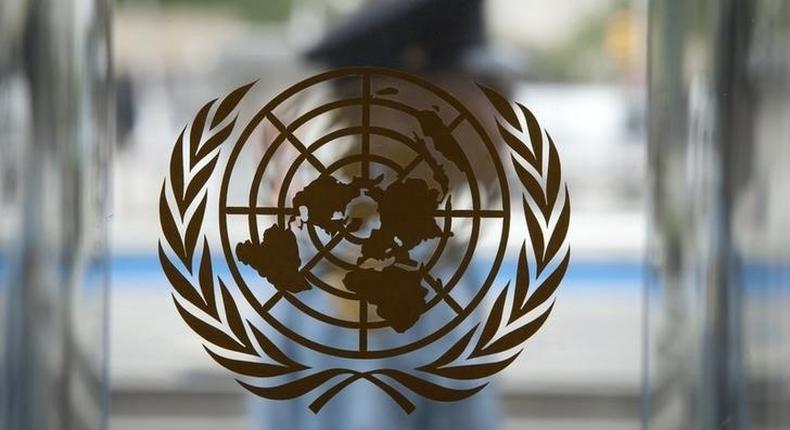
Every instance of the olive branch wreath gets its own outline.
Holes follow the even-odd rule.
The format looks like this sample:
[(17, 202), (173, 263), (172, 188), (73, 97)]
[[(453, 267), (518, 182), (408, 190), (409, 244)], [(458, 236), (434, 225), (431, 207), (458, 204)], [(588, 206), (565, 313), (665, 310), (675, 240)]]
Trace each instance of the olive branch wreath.
[[(159, 258), (165, 275), (173, 288), (172, 296), (176, 309), (186, 324), (204, 340), (203, 347), (215, 361), (228, 370), (247, 377), (264, 379), (288, 376), (289, 380), (267, 386), (255, 385), (236, 379), (242, 387), (261, 397), (280, 400), (298, 397), (314, 390), (341, 376), (308, 406), (315, 413), (344, 388), (361, 379), (371, 382), (392, 398), (407, 413), (414, 411), (415, 405), (390, 382), (393, 381), (412, 392), (435, 401), (458, 401), (473, 395), (485, 387), (488, 382), (478, 382), (469, 388), (448, 387), (428, 380), (422, 374), (458, 381), (480, 381), (492, 376), (512, 363), (523, 350), (522, 344), (539, 330), (553, 309), (554, 300), (531, 321), (524, 323), (524, 318), (552, 298), (567, 269), (570, 253), (566, 240), (569, 223), (570, 207), (567, 185), (563, 187), (558, 152), (551, 137), (544, 133), (532, 112), (521, 104), (512, 104), (492, 89), (479, 86), (497, 113), (498, 132), (511, 151), (511, 163), (524, 190), (522, 194), (523, 211), (531, 247), (529, 253), (526, 240), (522, 243), (514, 281), (507, 283), (497, 297), (484, 323), (475, 325), (438, 358), (409, 372), (388, 368), (360, 371), (342, 368), (314, 369), (290, 358), (256, 326), (242, 317), (230, 291), (220, 277), (214, 275), (208, 241), (203, 235), (202, 252), (194, 268), (207, 201), (206, 185), (216, 166), (221, 148), (233, 131), (238, 115), (230, 117), (255, 81), (236, 89), (219, 101), (215, 99), (205, 104), (178, 137), (170, 160), (169, 171), (161, 189), (159, 213), (164, 241), (175, 258), (169, 257), (159, 240)], [(224, 350), (243, 355), (244, 359), (230, 358), (217, 350)], [(535, 268), (535, 275), (530, 277), (529, 260)], [(538, 284), (530, 296), (529, 291), (533, 282)]]

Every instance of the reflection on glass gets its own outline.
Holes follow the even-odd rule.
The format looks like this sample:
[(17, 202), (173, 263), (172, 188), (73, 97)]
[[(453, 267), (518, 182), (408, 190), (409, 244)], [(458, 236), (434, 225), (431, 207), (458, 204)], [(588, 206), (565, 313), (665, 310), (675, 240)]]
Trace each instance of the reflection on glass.
[(733, 1), (654, 1), (650, 11), (650, 95), (649, 163), (651, 170), (652, 213), (649, 258), (653, 271), (647, 290), (648, 326), (645, 418), (648, 426), (656, 429), (785, 428), (790, 424), (790, 374), (786, 365), (790, 360), (788, 313), (790, 309), (790, 246), (788, 194), (790, 158), (790, 122), (790, 4), (780, 0)]
[[(448, 418), (479, 429), (480, 422), (505, 428), (630, 429), (638, 426), (641, 258), (643, 238), (643, 151), (644, 1), (585, 0), (576, 2), (487, 0), (284, 0), (280, 1), (238, 0), (119, 0), (115, 13), (119, 148), (115, 157), (112, 280), (112, 408), (110, 422), (114, 429), (178, 430), (200, 428), (348, 428), (376, 420), (393, 428), (446, 428)], [(385, 65), (417, 72), (445, 88), (486, 119), (491, 111), (473, 82), (499, 83), (508, 95), (530, 107), (557, 142), (573, 200), (571, 265), (552, 319), (528, 345), (529, 350), (471, 403), (445, 405), (425, 402), (408, 418), (378, 389), (360, 380), (316, 417), (307, 407), (318, 393), (295, 402), (252, 402), (224, 369), (212, 362), (176, 311), (156, 255), (158, 195), (174, 140), (204, 102), (260, 78), (243, 109), (256, 110), (278, 93), (307, 76), (348, 62), (348, 55), (363, 63)], [(276, 132), (274, 125), (253, 140), (256, 153), (238, 160), (253, 170)], [(294, 314), (306, 334), (327, 341), (310, 319)], [(355, 318), (359, 306), (344, 308), (326, 300), (325, 310)], [(347, 89), (336, 85), (327, 99), (348, 98)], [(394, 11), (419, 8), (418, 13), (397, 20)], [(276, 160), (281, 176), (289, 172), (289, 159)], [(217, 226), (216, 209), (206, 212), (206, 225)], [(333, 50), (344, 34), (359, 39)], [(293, 121), (299, 110), (283, 112), (283, 122)], [(249, 187), (239, 187), (239, 197), (248, 202)], [(512, 273), (516, 260), (507, 262), (503, 273)], [(305, 109), (324, 99), (294, 105)], [(211, 187), (220, 187), (222, 178), (211, 178)], [(327, 359), (323, 355), (305, 354), (314, 361)], [(430, 101), (419, 97), (414, 102), (430, 107)], [(359, 344), (356, 336), (348, 338), (351, 346)], [(296, 183), (301, 190), (311, 179)], [(454, 209), (464, 203), (453, 198)], [(474, 14), (461, 13), (467, 6)]]
[(0, 429), (102, 429), (106, 420), (106, 238), (107, 200), (106, 171), (111, 139), (110, 91), (109, 2), (104, 0), (15, 0), (0, 2), (0, 174), (0, 372)]

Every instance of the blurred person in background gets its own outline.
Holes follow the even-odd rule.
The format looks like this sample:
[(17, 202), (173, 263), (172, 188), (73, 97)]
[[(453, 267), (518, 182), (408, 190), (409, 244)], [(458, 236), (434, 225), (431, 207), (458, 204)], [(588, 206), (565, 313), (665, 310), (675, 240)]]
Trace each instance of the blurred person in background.
[[(566, 3), (543, 0), (461, 2), (332, 0), (279, 0), (265, 3), (253, 0), (119, 0), (116, 9), (116, 66), (119, 80), (128, 75), (132, 85), (118, 89), (120, 143), (114, 167), (113, 256), (111, 309), (113, 394), (111, 426), (116, 429), (249, 428), (249, 405), (255, 405), (255, 426), (347, 427), (345, 417), (353, 424), (370, 422), (360, 415), (382, 415), (403, 426), (447, 426), (436, 421), (456, 414), (472, 427), (482, 420), (489, 426), (538, 426), (548, 422), (560, 428), (633, 428), (638, 418), (640, 271), (642, 232), (643, 149), (639, 126), (626, 133), (628, 106), (638, 107), (642, 72), (630, 57), (640, 55), (643, 38), (638, 26), (639, 10), (628, 1), (590, 0)], [(249, 402), (243, 391), (208, 357), (174, 310), (155, 253), (157, 200), (150, 197), (159, 190), (162, 172), (167, 170), (166, 150), (201, 103), (245, 82), (262, 79), (255, 87), (262, 104), (303, 78), (328, 69), (351, 65), (386, 66), (422, 76), (458, 97), (492, 133), (490, 112), (475, 81), (528, 105), (560, 146), (564, 169), (573, 196), (574, 254), (557, 314), (530, 346), (529, 358), (515, 361), (493, 385), (461, 405), (423, 401), (409, 418), (382, 392), (365, 381), (357, 381), (314, 417), (304, 402)], [(306, 336), (331, 345), (332, 336), (293, 309), (289, 321)], [(334, 312), (340, 319), (355, 320), (357, 308), (327, 297), (320, 309)], [(360, 88), (326, 85), (320, 95), (332, 101), (347, 98)], [(431, 110), (427, 94), (385, 96)], [(277, 128), (265, 125), (253, 135), (264, 151)], [(281, 118), (290, 124), (301, 108), (308, 109), (325, 100), (305, 100)], [(284, 157), (269, 165), (284, 175), (292, 164)], [(379, 112), (374, 120), (395, 127), (400, 119)], [(393, 145), (388, 156), (402, 163), (408, 151)], [(335, 128), (359, 122), (359, 117), (340, 115)], [(407, 368), (410, 363), (402, 358), (385, 362), (388, 367)], [(396, 337), (396, 333), (377, 330), (375, 342)], [(480, 283), (471, 278), (457, 288), (469, 292)], [(146, 310), (149, 329), (140, 330), (140, 309)], [(309, 178), (296, 175), (293, 190), (306, 186)], [(465, 208), (457, 192), (451, 193), (453, 208)], [(329, 28), (362, 8), (346, 26)], [(470, 419), (466, 411), (485, 417), (492, 411), (496, 419)], [(601, 335), (580, 339), (577, 333), (592, 330)], [(322, 136), (322, 125), (303, 131)], [(515, 262), (505, 260), (502, 272), (512, 270)], [(305, 62), (299, 54), (314, 46)], [(346, 154), (318, 154), (333, 160)], [(622, 91), (626, 82), (633, 84), (635, 91)], [(326, 359), (315, 353), (296, 357)], [(338, 273), (328, 271), (320, 277), (337, 277)], [(527, 55), (528, 71), (520, 62)], [(599, 312), (605, 301), (606, 318)], [(246, 108), (259, 109), (257, 101)]]
[[(375, 66), (401, 70), (426, 78), (460, 99), (483, 123), (489, 135), (495, 136), (495, 123), (475, 83), (482, 83), (506, 94), (510, 86), (504, 70), (490, 66), (493, 62), (492, 52), (487, 51), (481, 0), (422, 0), (410, 2), (384, 2), (364, 8), (326, 36), (323, 40), (306, 53), (307, 60), (322, 69), (356, 66)], [(500, 425), (499, 393), (495, 383), (462, 402), (441, 403), (410, 395), (417, 408), (408, 416), (399, 406), (370, 383), (360, 380), (345, 389), (316, 416), (309, 410), (310, 396), (285, 402), (251, 399), (254, 428), (262, 430), (277, 428), (311, 429), (497, 429)], [(311, 321), (310, 317), (292, 310), (287, 323), (289, 327), (302, 327), (311, 339), (331, 345), (334, 333)], [(371, 123), (386, 128), (403, 129), (401, 114), (387, 110), (371, 110)], [(402, 145), (385, 145), (377, 153), (405, 167), (414, 153)], [(396, 357), (366, 362), (366, 366), (407, 369), (415, 366), (414, 357)], [(401, 92), (401, 100), (418, 109), (430, 108), (432, 102), (419, 93)], [(414, 341), (428, 334), (412, 330), (402, 334), (391, 333), (387, 330), (375, 330), (369, 336), (404, 336), (398, 342)], [(331, 101), (354, 97), (358, 88), (356, 81), (347, 88), (342, 84), (335, 85)], [(466, 243), (450, 240), (446, 252), (454, 261), (462, 258)], [(436, 348), (448, 348), (453, 339), (440, 339), (425, 352), (417, 352), (418, 357), (433, 356)], [(484, 147), (469, 145), (463, 148), (471, 161), (486, 156)], [(351, 124), (358, 124), (358, 110), (336, 116), (333, 121)], [(344, 302), (329, 298), (349, 320), (356, 318), (357, 306), (344, 309)], [(476, 286), (466, 282), (453, 289), (454, 294), (473, 296)], [(487, 176), (478, 178), (484, 190), (496, 182), (496, 172), (489, 171)], [(329, 268), (320, 275), (324, 279), (335, 279), (344, 275)], [(264, 148), (279, 134), (273, 130), (265, 137)], [(351, 154), (339, 149), (338, 159)], [(375, 212), (373, 207), (360, 209), (362, 213)], [(431, 318), (432, 312), (426, 312), (421, 318)], [(287, 351), (299, 358), (297, 349)], [(372, 178), (379, 174), (372, 165)], [(351, 178), (353, 172), (340, 172)], [(465, 227), (454, 223), (453, 229)], [(469, 318), (480, 318), (474, 312)], [(271, 184), (273, 191), (279, 184)]]

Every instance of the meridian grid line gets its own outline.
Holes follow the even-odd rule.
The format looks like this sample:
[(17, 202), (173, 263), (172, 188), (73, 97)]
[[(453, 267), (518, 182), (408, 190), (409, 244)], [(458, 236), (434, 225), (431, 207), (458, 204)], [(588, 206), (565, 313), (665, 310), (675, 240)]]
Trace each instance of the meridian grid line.
[(402, 180), (416, 168), (424, 158), (422, 154), (418, 154), (409, 164), (404, 167), (402, 171), (398, 176), (398, 180)]
[(327, 254), (343, 240), (344, 236), (338, 232), (330, 241), (325, 244), (323, 248), (318, 251), (311, 259), (300, 268), (300, 274), (310, 270), (323, 259), (326, 254)]
[(367, 343), (367, 338), (368, 330), (367, 326), (368, 320), (368, 305), (367, 300), (361, 299), (359, 301), (359, 322), (360, 326), (359, 331), (359, 351), (367, 351), (368, 346)]
[(325, 173), (326, 168), (320, 160), (313, 154), (307, 148), (272, 112), (267, 112), (266, 117), (278, 130), (282, 134), (284, 134), (287, 139), (300, 153), (304, 154), (308, 161), (321, 173)]
[(459, 113), (457, 117), (451, 121), (447, 128), (449, 131), (453, 131), (464, 119), (464, 117), (463, 113)]
[(456, 209), (450, 210), (441, 209), (434, 211), (434, 216), (441, 217), (449, 216), (452, 217), (465, 217), (494, 218), (500, 218), (506, 215), (505, 211), (501, 210), (492, 210)]
[(283, 299), (283, 294), (282, 292), (278, 290), (271, 296), (263, 306), (262, 309), (264, 312), (268, 312), (282, 297)]
[[(229, 206), (225, 208), (227, 214), (238, 215), (247, 215), (252, 212), (258, 215), (299, 215), (300, 211), (296, 208), (286, 207), (259, 207), (251, 208), (244, 206)], [(495, 210), (451, 209), (452, 210), (442, 209), (438, 209), (433, 212), (434, 217), (449, 217), (467, 218), (471, 217), (490, 218), (500, 218), (506, 215), (505, 211), (501, 210)]]
[(441, 282), (433, 278), (430, 274), (426, 272), (423, 276), (423, 278), (430, 287), (435, 290), (436, 294), (452, 308), (455, 312), (459, 314), (463, 312), (463, 308), (452, 298), (444, 288), (442, 288)]
[(251, 208), (244, 206), (230, 206), (225, 208), (226, 214), (237, 215), (249, 215), (250, 213), (254, 213), (258, 215), (299, 215), (299, 209), (287, 207), (282, 208), (278, 207), (259, 207)]
[(362, 178), (367, 181), (370, 177), (370, 163), (369, 159), (370, 149), (370, 76), (366, 73), (362, 78), (362, 141), (361, 146), (362, 160)]

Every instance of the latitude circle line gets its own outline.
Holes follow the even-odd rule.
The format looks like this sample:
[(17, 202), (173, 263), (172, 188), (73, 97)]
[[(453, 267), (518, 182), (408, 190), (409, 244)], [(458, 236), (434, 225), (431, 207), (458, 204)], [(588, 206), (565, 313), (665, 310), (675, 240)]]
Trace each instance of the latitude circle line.
[(458, 110), (462, 110), (468, 114), (467, 120), (478, 135), (483, 139), (496, 172), (502, 198), (503, 222), (498, 249), (490, 270), (475, 294), (462, 313), (456, 316), (453, 320), (419, 340), (388, 349), (365, 351), (338, 348), (319, 343), (293, 331), (269, 313), (268, 302), (265, 306), (250, 289), (239, 272), (229, 240), (228, 222), (220, 222), (219, 231), (224, 254), (231, 274), (241, 294), (266, 323), (289, 339), (317, 352), (328, 354), (339, 358), (360, 359), (376, 359), (400, 355), (427, 346), (444, 336), (460, 324), (483, 299), (496, 278), (504, 258), (510, 230), (510, 213), (509, 188), (502, 162), (490, 137), (482, 125), (468, 110), (464, 105), (446, 91), (432, 83), (400, 71), (376, 67), (353, 67), (336, 69), (315, 75), (297, 83), (278, 94), (259, 110), (247, 124), (231, 149), (221, 183), (218, 209), (220, 220), (227, 220), (228, 213), (227, 204), (231, 173), (242, 148), (267, 113), (297, 92), (326, 80), (350, 76), (362, 76), (374, 74), (387, 76), (413, 83), (439, 96)]
[[(278, 194), (278, 206), (284, 207), (286, 203), (287, 193), (295, 175), (301, 165), (306, 159), (308, 153), (313, 153), (325, 145), (340, 138), (359, 134), (362, 130), (362, 126), (352, 126), (332, 131), (317, 139), (306, 148), (306, 153), (301, 153), (289, 167), (282, 179), (280, 191)], [(417, 144), (404, 134), (393, 130), (377, 127), (370, 127), (370, 133), (376, 135), (389, 138), (405, 145), (416, 152)], [(278, 224), (284, 221), (278, 219)]]
[[(293, 161), (282, 181), (278, 201), (278, 207), (284, 207), (288, 189), (298, 167), (303, 163), (307, 156), (331, 140), (348, 135), (354, 135), (365, 130), (359, 126), (354, 126), (331, 132), (316, 141), (312, 144)], [(473, 217), (472, 234), (458, 269), (444, 287), (448, 292), (452, 290), (462, 277), (474, 254), (479, 236), (480, 217)], [(461, 151), (462, 158), (464, 162), (466, 181), (469, 186), (472, 197), (473, 211), (480, 211), (480, 195), (476, 177), (472, 174), (473, 170), (465, 153)], [(417, 109), (394, 100), (377, 98), (372, 98), (367, 102), (403, 112), (413, 117), (418, 113)], [(414, 149), (410, 144), (411, 140), (405, 141), (398, 138), (407, 137), (396, 131), (388, 128), (372, 126), (367, 128), (369, 133), (390, 137), (401, 142)], [(468, 118), (474, 118), (460, 102), (458, 106), (451, 103), (457, 112), (470, 122)], [(284, 215), (280, 215), (277, 222), (284, 226)], [(250, 199), (250, 206), (257, 200), (251, 192)], [(258, 169), (266, 170), (263, 161), (259, 164)], [(439, 259), (432, 256), (429, 261), (436, 263)], [(483, 134), (473, 125), (481, 138)], [(255, 219), (250, 217), (250, 223)], [(420, 155), (419, 150), (414, 151)], [(362, 98), (364, 103), (367, 98)], [(435, 94), (442, 98), (440, 94)]]
[[(362, 328), (361, 324), (357, 322), (342, 320), (329, 316), (315, 310), (294, 295), (288, 294), (283, 294), (284, 298), (295, 307), (310, 316), (328, 324), (335, 324), (347, 328)], [(360, 127), (350, 127), (343, 129), (337, 130), (318, 139), (307, 148), (308, 152), (312, 152), (340, 137), (358, 134)], [(328, 293), (342, 298), (360, 300), (355, 293), (342, 290), (323, 282), (317, 283), (313, 281), (321, 279), (313, 275), (310, 280), (312, 284)], [(389, 129), (375, 128), (372, 132), (398, 141), (413, 149), (418, 145), (405, 135)], [(299, 158), (294, 162), (283, 180), (283, 184), (290, 183), (298, 167), (306, 158), (306, 154), (300, 154)], [(328, 251), (324, 256), (327, 260), (340, 267), (348, 270), (347, 263)], [(312, 225), (308, 225), (310, 238), (319, 254), (325, 245), (316, 237)], [(377, 154), (368, 154), (369, 158), (381, 161), (381, 165), (389, 163), (399, 167), (395, 162)], [(385, 321), (369, 321), (365, 326), (372, 329), (388, 327)], [(349, 158), (360, 158), (362, 154), (356, 154), (336, 161), (336, 163)], [(327, 166), (327, 172), (333, 171), (332, 166)], [(434, 255), (440, 253), (441, 249), (436, 249)], [(254, 215), (254, 208), (249, 211)], [(258, 164), (262, 166), (266, 169), (264, 164)], [(433, 300), (433, 304), (439, 300)], [(279, 206), (284, 207), (284, 203)]]
[[(355, 154), (341, 158), (331, 165), (327, 167), (327, 172), (333, 172), (348, 165), (355, 164), (362, 161), (363, 157), (361, 154)], [(376, 164), (380, 164), (389, 168), (399, 174), (403, 171), (400, 165), (393, 161), (382, 156), (374, 154), (367, 155), (367, 157)], [(356, 245), (361, 245), (363, 240), (342, 229), (337, 233), (342, 235), (344, 239)], [(326, 244), (320, 241), (314, 246), (317, 251), (322, 251), (322, 247), (326, 245)], [(315, 228), (314, 224), (306, 224), (311, 228)], [(346, 264), (353, 265), (352, 263), (348, 263)]]
[[(351, 271), (359, 266), (348, 262), (331, 253), (331, 249), (326, 249), (327, 244), (321, 242), (313, 224), (307, 224), (309, 236), (318, 254), (343, 270)], [(343, 290), (324, 282), (308, 270), (304, 276), (308, 276), (310, 283), (330, 294), (343, 298), (359, 300), (358, 294), (349, 291)], [(327, 167), (327, 172), (331, 173), (349, 164), (361, 161), (363, 154), (355, 154), (337, 160), (331, 165)], [(370, 161), (387, 165), (397, 172), (401, 168), (395, 162), (376, 154), (368, 154)], [(423, 312), (428, 311), (441, 300), (446, 300), (447, 294), (437, 294), (423, 307)], [(446, 243), (450, 227), (451, 214), (447, 213), (445, 217), (442, 238), (439, 240)], [(373, 327), (374, 322), (367, 322), (367, 328), (378, 328), (389, 327), (386, 323)], [(429, 271), (429, 264), (419, 272), (424, 276)], [(284, 296), (288, 301), (300, 299), (291, 295)], [(438, 259), (440, 252), (434, 252), (432, 258)], [(437, 248), (443, 247), (441, 242)], [(310, 306), (303, 302), (304, 306)]]
[[(331, 132), (318, 139), (307, 148), (307, 152), (313, 152), (339, 138), (351, 135), (356, 135), (361, 129), (361, 127), (353, 126)], [(283, 178), (282, 184), (278, 198), (278, 207), (285, 207), (286, 203), (287, 192), (295, 174), (301, 164), (306, 158), (306, 154), (301, 154), (291, 165)], [(370, 127), (371, 134), (383, 136), (399, 142), (409, 147), (419, 154), (418, 145), (409, 138), (401, 133), (390, 129), (378, 127)], [(285, 223), (283, 214), (278, 218), (278, 222), (283, 227)], [(442, 253), (443, 247), (434, 250), (433, 254)], [(439, 259), (432, 256), (432, 260), (436, 261)], [(318, 250), (318, 247), (314, 240), (314, 244)], [(327, 171), (331, 170), (327, 167)]]
[[(349, 271), (359, 267), (342, 259), (331, 253), (331, 249), (326, 251), (327, 244), (321, 242), (313, 224), (308, 224), (307, 227), (309, 236), (319, 254), (341, 269)], [(360, 297), (355, 293), (339, 289), (324, 282), (318, 277), (309, 272), (305, 275), (310, 277), (310, 282), (331, 294), (345, 298), (356, 299)], [(332, 172), (346, 165), (347, 165), (362, 159), (362, 154), (355, 154), (338, 160), (327, 168), (327, 172)], [(443, 231), (440, 240), (440, 244), (435, 248), (443, 248), (447, 241), (451, 230), (452, 215), (448, 212), (444, 218)], [(444, 291), (444, 294), (437, 292), (423, 308), (423, 313), (428, 311), (440, 301), (445, 300), (446, 302), (449, 291)], [(431, 268), (436, 261), (427, 263), (424, 268), (419, 271), (421, 278), (428, 274)], [(375, 154), (369, 154), (370, 160), (376, 162), (379, 158), (387, 161), (399, 167), (397, 164), (390, 160)], [(442, 253), (434, 251), (432, 258), (438, 259)], [(368, 328), (378, 328), (369, 325)], [(388, 327), (385, 323), (382, 327)], [(294, 300), (299, 300), (295, 296)]]
[[(471, 173), (471, 169), (469, 165), (468, 160), (464, 160), (467, 161), (467, 171)], [(475, 219), (476, 223), (479, 222), (477, 219)], [(470, 179), (470, 184), (473, 183)]]
[[(285, 199), (292, 180), (301, 163), (307, 158), (307, 154), (312, 152), (340, 137), (359, 134), (363, 128), (359, 126), (353, 126), (331, 132), (318, 139), (306, 148), (306, 152), (299, 155), (291, 165), (283, 178), (278, 201), (278, 207), (285, 207)], [(480, 218), (476, 216), (473, 220), (472, 237), (468, 243), (462, 262), (446, 284), (424, 307), (425, 312), (442, 300), (446, 300), (448, 295), (463, 275), (469, 261), (474, 253), (479, 233)], [(420, 153), (417, 144), (401, 133), (391, 129), (380, 127), (368, 127), (371, 134), (384, 136), (400, 142), (408, 146), (418, 154)], [(444, 251), (448, 239), (445, 233), (433, 251), (428, 263), (421, 271), (422, 275), (428, 274), (430, 270), (438, 261)], [(467, 166), (466, 173), (467, 181), (473, 194), (473, 209), (479, 209), (479, 191), (475, 194), (476, 179), (471, 173), (472, 169), (464, 155)], [(352, 270), (354, 266), (329, 252), (325, 254), (327, 260), (344, 270)], [(321, 242), (311, 224), (307, 224), (309, 236), (315, 248), (320, 252), (323, 245), (319, 246)], [(281, 214), (278, 221), (282, 227), (284, 223), (284, 216)], [(409, 108), (416, 111), (406, 105), (401, 105), (404, 109)], [(331, 172), (331, 169), (327, 168), (327, 172)]]
[[(341, 137), (357, 135), (363, 132), (364, 128), (360, 126), (352, 126), (330, 132), (318, 139), (305, 148), (290, 165), (281, 183), (277, 207), (285, 207), (287, 194), (294, 176), (307, 157), (325, 145)], [(450, 292), (461, 278), (475, 250), (479, 233), (480, 218), (476, 216), (473, 220), (472, 235), (461, 263), (448, 282), (439, 290), (432, 286), (437, 292), (424, 307), (423, 312), (430, 310), (440, 301), (447, 300)], [(345, 271), (353, 270), (356, 266), (341, 259), (329, 251), (324, 253), (324, 245), (320, 240), (312, 224), (308, 224), (308, 231), (310, 239), (319, 254), (323, 253), (324, 258)], [(420, 154), (420, 150), (416, 142), (399, 132), (385, 127), (368, 126), (367, 130), (369, 134), (380, 135), (398, 141), (412, 149), (415, 153)], [(472, 174), (473, 170), (466, 155), (462, 153), (465, 169), (464, 173), (473, 196), (473, 210), (479, 210), (480, 198), (477, 188), (476, 177)], [(447, 243), (446, 231), (431, 256), (428, 264), (420, 271), (422, 279), (438, 261)], [(396, 101), (388, 100), (382, 106), (403, 112), (413, 117), (418, 113), (414, 108)], [(318, 283), (310, 282), (332, 295), (339, 295), (333, 292), (339, 289), (323, 282)], [(293, 304), (297, 300), (303, 305), (308, 306), (292, 295), (285, 295), (286, 299)], [(283, 229), (285, 223), (284, 214), (279, 214), (278, 223)], [(331, 175), (336, 169), (327, 168), (323, 173), (319, 172), (319, 177), (326, 174)], [(267, 165), (261, 162), (257, 168), (264, 171)], [(317, 276), (313, 276), (311, 281), (320, 280)], [(252, 194), (249, 201), (254, 201)], [(279, 137), (287, 138), (281, 133)]]
[[(341, 259), (328, 252), (324, 255), (327, 260), (344, 270), (352, 270), (358, 266)], [(430, 310), (441, 300), (446, 300), (446, 296), (449, 294), (450, 290), (443, 290), (443, 294), (436, 293), (426, 304), (423, 309), (423, 312)], [(309, 235), (319, 253), (323, 251), (325, 244), (321, 242), (313, 225), (311, 224), (307, 226)], [(451, 229), (451, 225), (453, 217), (448, 213), (445, 217), (442, 235), (440, 241), (447, 242)], [(328, 288), (344, 293), (348, 293), (344, 290), (337, 289), (337, 288), (325, 283), (313, 275), (311, 282), (321, 287), (319, 284), (323, 284)], [(420, 272), (422, 278), (431, 271), (427, 269), (436, 263), (430, 261)], [(345, 298), (357, 298), (359, 296), (347, 297), (343, 294), (335, 294)], [(439, 258), (440, 254), (434, 253), (432, 257)], [(328, 292), (326, 288), (321, 288)], [(443, 246), (440, 243), (439, 247)]]
[[(307, 224), (306, 228), (316, 251), (317, 251), (313, 258), (317, 255), (321, 255), (335, 265), (344, 269), (349, 270), (356, 267), (353, 264), (339, 258), (331, 253), (331, 249), (326, 248), (327, 244), (321, 242), (319, 238), (313, 236), (317, 234), (312, 224)], [(359, 300), (359, 295), (353, 292), (341, 289), (324, 282), (317, 277), (318, 283), (310, 282), (330, 294), (348, 299)], [(390, 166), (393, 170), (401, 168), (397, 164), (390, 160), (380, 156), (370, 155), (370, 161), (379, 162), (385, 161), (393, 165)], [(341, 158), (339, 161), (352, 160), (347, 164), (352, 164), (358, 161), (354, 160), (361, 158), (361, 154)], [(345, 232), (337, 232), (340, 234), (345, 236)], [(312, 274), (308, 268), (307, 272)], [(300, 299), (294, 297), (295, 301)]]
[[(341, 137), (358, 134), (362, 127), (354, 126), (336, 130), (325, 135), (313, 142), (307, 149), (308, 152), (313, 152), (323, 146)], [(287, 194), (287, 189), (300, 165), (306, 158), (306, 154), (301, 154), (291, 165), (289, 169), (284, 176), (278, 202), (278, 207), (284, 207)], [(385, 128), (371, 127), (371, 133), (374, 134), (384, 136), (404, 144), (417, 152), (418, 145), (406, 136), (398, 132)], [(285, 225), (284, 215), (281, 215), (278, 220), (281, 226)], [(391, 160), (376, 155), (376, 156), (389, 161)], [(319, 248), (314, 240), (314, 244), (318, 250)], [(254, 208), (249, 210), (254, 214)], [(357, 157), (362, 154), (358, 154), (353, 157)], [(367, 157), (375, 156), (372, 154)], [(380, 164), (386, 164), (386, 161)], [(332, 169), (327, 168), (328, 171)]]
[[(314, 225), (308, 223), (307, 227), (309, 236), (315, 247), (318, 253), (323, 253), (325, 258), (335, 265), (344, 270), (352, 270), (359, 267), (336, 256), (328, 251), (324, 251), (326, 244), (321, 241), (316, 232)], [(452, 217), (448, 211), (444, 217), (443, 230), (440, 240), (440, 244), (436, 248), (443, 248), (448, 240), (451, 231)], [(440, 301), (445, 300), (449, 290), (442, 294), (436, 293), (424, 307), (423, 312), (428, 311)], [(310, 281), (320, 287), (322, 283), (327, 287), (322, 289), (333, 294), (326, 288), (342, 293), (348, 293), (347, 291), (338, 289), (335, 287), (325, 283), (315, 276)], [(436, 261), (429, 261), (420, 272), (422, 278), (430, 272), (429, 268), (435, 265)], [(352, 292), (353, 296), (348, 297), (344, 294), (335, 294), (345, 298), (358, 298), (358, 295)], [(434, 252), (431, 258), (437, 260), (440, 258), (441, 253)], [(446, 210), (449, 203), (444, 206)], [(330, 165), (327, 170), (332, 170)], [(354, 158), (359, 158), (357, 154)], [(311, 275), (313, 273), (307, 272)], [(344, 160), (342, 159), (337, 162)]]
[[(254, 208), (257, 204), (257, 197), (265, 168), (273, 157), (279, 147), (287, 138), (287, 133), (293, 133), (306, 123), (318, 116), (322, 114), (338, 108), (353, 106), (357, 105), (362, 101), (362, 97), (352, 97), (322, 104), (301, 115), (286, 126), (286, 133), (280, 132), (277, 136), (267, 148), (259, 163), (251, 183), (249, 202), (249, 207)], [(250, 225), (250, 236), (255, 238), (259, 237), (254, 212), (250, 213), (248, 222)], [(263, 119), (267, 115), (263, 115), (259, 121)]]
[[(287, 193), (287, 185), (291, 182), (296, 171), (301, 164), (307, 158), (307, 153), (311, 153), (338, 138), (346, 136), (359, 134), (361, 127), (355, 126), (333, 131), (315, 141), (308, 146), (306, 153), (301, 153), (291, 165), (282, 182), (279, 207), (285, 207), (283, 190)], [(406, 145), (419, 154), (419, 145), (401, 133), (390, 129), (379, 127), (370, 127), (370, 133), (390, 138)], [(346, 297), (346, 292), (328, 284), (311, 282), (321, 289), (329, 293), (340, 297), (358, 300), (358, 296)], [(351, 265), (330, 252), (324, 255), (330, 262), (343, 269), (350, 270)], [(323, 243), (317, 237), (312, 225), (308, 225), (309, 236), (318, 253), (322, 252)], [(284, 297), (293, 305), (301, 310), (309, 306), (293, 295), (285, 294)], [(446, 239), (440, 241), (438, 246), (434, 250), (430, 260), (435, 264), (447, 243)], [(264, 172), (270, 158), (265, 154), (256, 171), (256, 178), (263, 176), (257, 172)], [(441, 299), (445, 298), (446, 294), (438, 294), (431, 299), (430, 306), (423, 309), (427, 310), (432, 307)], [(286, 138), (283, 132), (279, 134), (277, 141), (283, 142)], [(284, 216), (280, 215), (278, 221), (282, 227), (284, 223)], [(374, 154), (369, 154), (368, 157), (380, 157), (386, 160), (390, 160)], [(252, 235), (252, 226), (257, 226), (257, 217), (254, 224), (249, 227)], [(431, 267), (425, 267), (422, 273), (426, 273)], [(249, 211), (254, 216), (254, 208)], [(318, 313), (309, 313), (310, 316), (314, 316)], [(319, 279), (313, 275), (312, 280)], [(324, 322), (334, 323), (318, 318)], [(250, 240), (258, 240), (252, 236)], [(265, 164), (262, 160), (268, 159)], [(252, 197), (249, 201), (254, 201)]]

